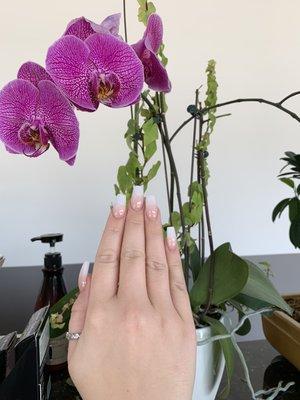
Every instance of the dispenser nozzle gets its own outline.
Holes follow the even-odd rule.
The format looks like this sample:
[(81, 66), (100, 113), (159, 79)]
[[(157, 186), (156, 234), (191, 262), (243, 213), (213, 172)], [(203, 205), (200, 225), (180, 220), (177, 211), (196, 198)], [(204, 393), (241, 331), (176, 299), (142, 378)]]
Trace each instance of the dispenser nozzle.
[(32, 242), (36, 241), (40, 241), (43, 243), (49, 243), (50, 247), (55, 247), (55, 245), (57, 242), (61, 242), (63, 239), (63, 234), (59, 233), (53, 233), (49, 234), (46, 234), (42, 235), (32, 238), (31, 239)]

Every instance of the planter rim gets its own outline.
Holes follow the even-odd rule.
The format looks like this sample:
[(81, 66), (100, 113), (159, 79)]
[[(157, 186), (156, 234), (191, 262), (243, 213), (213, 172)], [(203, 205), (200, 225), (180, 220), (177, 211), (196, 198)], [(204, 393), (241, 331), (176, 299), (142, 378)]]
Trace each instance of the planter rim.
[[(209, 326), (204, 326), (206, 327), (196, 328), (197, 341), (202, 340), (209, 338), (211, 335), (212, 328)], [(229, 313), (228, 311), (220, 313), (222, 314), (219, 320), (224, 325), (228, 328), (229, 322)], [(226, 323), (227, 321), (227, 325)]]

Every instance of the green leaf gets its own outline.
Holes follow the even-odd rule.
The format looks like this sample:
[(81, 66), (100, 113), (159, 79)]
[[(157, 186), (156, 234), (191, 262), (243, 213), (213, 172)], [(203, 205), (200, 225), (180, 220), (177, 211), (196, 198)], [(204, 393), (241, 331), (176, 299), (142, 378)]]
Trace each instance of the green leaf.
[[(241, 292), (242, 297), (236, 296), (235, 300), (255, 310), (267, 306), (274, 306), (285, 311), (289, 314), (293, 313), (291, 309), (278, 292), (275, 288), (271, 281), (267, 278), (266, 274), (256, 265), (248, 260), (244, 260), (247, 262), (249, 269), (249, 276), (246, 284)], [(247, 296), (245, 298), (242, 296)]]
[(296, 221), (300, 221), (300, 200), (296, 197), (295, 197), (291, 199), (289, 203), (289, 218), (291, 222)]
[(212, 304), (218, 305), (236, 296), (244, 287), (248, 279), (248, 266), (246, 262), (231, 251), (229, 243), (225, 243), (217, 248), (209, 257), (204, 264), (199, 273), (197, 279), (192, 288), (190, 294), (191, 303), (193, 308), (196, 308), (206, 302), (208, 293), (210, 270), (211, 263), (214, 263), (215, 267)]
[(151, 14), (156, 12), (156, 9), (153, 3), (146, 0), (138, 0), (138, 2), (140, 6), (138, 10), (138, 20), (146, 25), (147, 25), (148, 18)]
[(299, 196), (300, 194), (300, 184), (299, 184), (296, 191)]
[[(251, 330), (251, 323), (249, 319), (248, 317), (243, 324), (236, 333), (241, 336), (244, 336), (248, 334)], [(239, 322), (245, 315), (245, 312), (242, 305), (236, 301), (232, 299), (228, 302), (237, 310), (239, 318)]]
[(132, 180), (128, 175), (126, 170), (126, 166), (120, 166), (118, 170), (117, 178), (119, 187), (122, 193), (126, 194), (127, 191), (131, 188), (132, 188), (133, 184)]
[(145, 146), (144, 156), (146, 161), (150, 161), (149, 160), (155, 153), (157, 149), (156, 141), (154, 141)]
[(133, 180), (134, 180), (141, 165), (140, 164), (137, 155), (134, 151), (131, 151), (129, 155), (129, 157), (128, 161), (126, 165), (126, 171), (129, 176), (133, 178)]
[(172, 211), (171, 218), (171, 223), (172, 225), (175, 229), (176, 233), (178, 232), (181, 226), (181, 218), (179, 212), (175, 211), (173, 213)]
[[(50, 338), (54, 338), (61, 335), (65, 332), (67, 331), (71, 313), (72, 306), (75, 301), (77, 297), (79, 292), (78, 288), (74, 288), (51, 307), (50, 312)], [(56, 314), (58, 314), (62, 315), (63, 319), (63, 324), (62, 328), (53, 328), (51, 324), (51, 315), (52, 317)]]
[[(227, 376), (227, 384), (225, 388), (224, 388), (219, 396), (222, 399), (226, 399), (230, 392), (230, 387), (234, 369), (234, 355), (235, 351), (234, 347), (230, 338), (226, 339), (219, 340), (220, 345), (224, 356), (226, 368)], [(227, 335), (228, 333), (226, 327), (218, 320), (213, 318), (206, 316), (202, 319), (212, 327), (212, 331), (214, 336), (219, 335)]]
[(291, 223), (289, 234), (291, 243), (296, 247), (294, 248), (300, 248), (300, 220), (293, 220)]
[(124, 136), (126, 140), (126, 143), (131, 150), (132, 146), (133, 137), (135, 134), (136, 125), (135, 127), (135, 121), (134, 119), (130, 119), (127, 124), (127, 130)]
[(294, 189), (294, 181), (292, 179), (288, 178), (280, 178), (279, 180), (284, 183), (290, 187)]
[(158, 139), (158, 130), (157, 125), (154, 121), (152, 117), (151, 119), (150, 119), (144, 123), (142, 127), (144, 135), (144, 146), (147, 146)]
[(148, 182), (153, 179), (156, 175), (160, 167), (161, 163), (160, 161), (157, 161), (150, 169), (147, 175), (147, 178)]
[(278, 203), (274, 209), (272, 215), (272, 221), (274, 222), (278, 215), (279, 218), (280, 217), (282, 213), (289, 203), (291, 199), (290, 198), (286, 198)]
[(164, 53), (165, 45), (162, 43), (159, 49), (158, 54), (160, 57), (161, 61), (164, 66), (166, 66), (168, 62), (168, 58), (166, 57)]
[(192, 271), (193, 277), (193, 281), (196, 281), (197, 278), (200, 270), (201, 268), (201, 261), (199, 253), (198, 247), (195, 245), (190, 255), (190, 264)]

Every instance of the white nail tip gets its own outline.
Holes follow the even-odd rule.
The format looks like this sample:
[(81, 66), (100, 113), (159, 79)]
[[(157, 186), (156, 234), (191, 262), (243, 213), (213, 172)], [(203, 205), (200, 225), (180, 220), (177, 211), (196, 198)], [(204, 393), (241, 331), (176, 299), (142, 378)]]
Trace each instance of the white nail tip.
[(149, 206), (155, 206), (156, 204), (156, 199), (154, 195), (148, 195), (146, 198), (146, 205)]
[(124, 206), (126, 205), (126, 196), (123, 194), (119, 194), (116, 196), (115, 203), (113, 204), (117, 205)]
[(142, 196), (144, 195), (143, 186), (137, 185), (136, 184), (133, 188), (133, 190), (132, 195), (135, 196)]
[(80, 289), (84, 287), (86, 285), (86, 281), (89, 270), (89, 265), (91, 264), (87, 261), (85, 261), (82, 266), (79, 275), (78, 282), (78, 286)]
[(167, 228), (167, 238), (174, 239), (176, 239), (176, 232), (174, 227), (172, 226), (168, 227)]

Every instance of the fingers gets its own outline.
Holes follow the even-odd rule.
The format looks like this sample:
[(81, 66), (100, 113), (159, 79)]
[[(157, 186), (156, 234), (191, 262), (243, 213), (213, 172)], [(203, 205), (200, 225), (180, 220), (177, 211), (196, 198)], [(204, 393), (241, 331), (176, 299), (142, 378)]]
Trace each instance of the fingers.
[[(79, 276), (78, 284), (80, 292), (75, 302), (72, 307), (71, 317), (69, 323), (68, 331), (72, 333), (80, 333), (83, 331), (89, 299), (91, 278), (88, 274), (89, 264), (88, 262), (85, 262), (82, 267)], [(77, 341), (75, 340), (70, 340), (68, 350), (68, 359), (70, 359), (75, 348)]]
[(146, 248), (146, 277), (148, 294), (150, 301), (154, 307), (159, 310), (169, 310), (172, 305), (172, 301), (170, 293), (169, 274), (165, 250), (162, 225), (160, 213), (154, 196), (147, 196), (146, 200), (145, 215), (145, 226)]
[(145, 244), (144, 221), (143, 206), (144, 208), (143, 188), (135, 185), (126, 217), (121, 253), (120, 265), (119, 282), (118, 295), (123, 296), (136, 302), (139, 302), (147, 297), (145, 271)]
[(106, 224), (99, 246), (96, 256), (94, 266), (91, 286), (90, 303), (98, 306), (99, 302), (103, 302), (107, 301), (116, 295), (119, 275), (119, 258), (123, 234), (126, 214), (126, 199), (124, 195), (117, 195), (116, 200), (111, 211)]
[(192, 319), (192, 315), (188, 293), (186, 286), (180, 254), (177, 243), (176, 237), (176, 233), (174, 227), (167, 227), (167, 237), (165, 243), (166, 254), (168, 263), (169, 269), (170, 291), (174, 306), (178, 313), (180, 317), (184, 320), (190, 321)]

